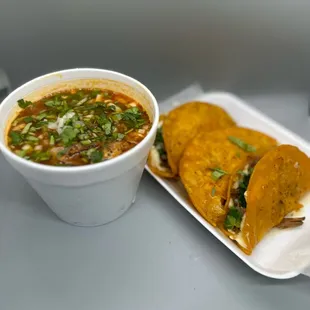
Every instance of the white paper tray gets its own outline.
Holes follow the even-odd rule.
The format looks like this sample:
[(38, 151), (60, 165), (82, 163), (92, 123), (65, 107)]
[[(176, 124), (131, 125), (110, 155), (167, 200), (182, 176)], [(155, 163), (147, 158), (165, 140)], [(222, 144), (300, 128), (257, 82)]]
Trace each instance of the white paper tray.
[[(221, 232), (212, 226), (202, 218), (189, 201), (188, 197), (180, 182), (161, 178), (153, 174), (147, 166), (146, 168), (149, 173), (197, 220), (217, 238), (250, 267), (257, 272), (268, 277), (279, 279), (286, 279), (294, 277), (301, 273), (310, 262), (310, 221), (310, 216), (309, 195), (303, 200), (304, 206), (302, 213), (306, 218), (305, 223), (299, 228), (284, 231), (275, 229), (270, 232), (259, 244), (250, 257), (245, 254), (230, 240)], [(216, 104), (224, 108), (237, 121), (238, 125), (255, 129), (270, 135), (275, 138), (281, 143), (285, 143), (295, 145), (310, 156), (310, 144), (304, 140), (254, 109), (245, 104), (240, 98), (228, 93), (206, 93), (196, 99)], [(167, 112), (167, 103), (163, 109)], [(174, 107), (171, 105), (170, 110)]]

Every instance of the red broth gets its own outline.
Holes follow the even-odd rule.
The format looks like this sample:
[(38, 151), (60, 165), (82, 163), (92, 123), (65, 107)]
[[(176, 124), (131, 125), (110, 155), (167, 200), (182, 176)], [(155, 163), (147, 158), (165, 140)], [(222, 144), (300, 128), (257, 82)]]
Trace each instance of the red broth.
[(98, 163), (116, 157), (132, 148), (144, 139), (151, 127), (150, 119), (140, 104), (131, 98), (123, 94), (104, 89), (73, 89), (69, 91), (52, 94), (36, 102), (32, 102), (22, 99), (17, 102), (22, 109), (11, 124), (8, 133), (8, 146), (10, 150), (19, 156), (31, 161), (43, 164), (57, 166), (77, 166)]

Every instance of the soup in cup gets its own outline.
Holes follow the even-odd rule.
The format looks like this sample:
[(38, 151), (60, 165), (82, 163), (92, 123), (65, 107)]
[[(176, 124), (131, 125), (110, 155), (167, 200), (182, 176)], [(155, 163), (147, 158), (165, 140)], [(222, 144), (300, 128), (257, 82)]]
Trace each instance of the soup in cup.
[(56, 72), (39, 77), (21, 86), (4, 99), (0, 107), (0, 146), (5, 158), (30, 184), (59, 218), (74, 225), (83, 226), (98, 226), (114, 220), (124, 213), (134, 201), (137, 190), (148, 154), (155, 138), (159, 115), (157, 102), (153, 95), (143, 84), (128, 76), (112, 71), (97, 69), (73, 69)]

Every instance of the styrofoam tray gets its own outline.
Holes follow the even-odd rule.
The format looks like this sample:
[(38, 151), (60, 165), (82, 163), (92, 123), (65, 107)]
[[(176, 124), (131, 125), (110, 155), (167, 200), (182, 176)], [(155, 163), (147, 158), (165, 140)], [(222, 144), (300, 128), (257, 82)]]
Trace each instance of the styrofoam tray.
[[(310, 194), (302, 200), (304, 207), (301, 214), (306, 217), (305, 224), (298, 228), (286, 230), (273, 229), (258, 245), (253, 252), (251, 256), (245, 254), (230, 240), (219, 230), (211, 225), (202, 218), (189, 201), (188, 197), (182, 185), (179, 181), (164, 179), (153, 174), (147, 166), (148, 171), (178, 202), (209, 231), (251, 268), (261, 274), (272, 278), (285, 279), (294, 277), (301, 273), (310, 261), (310, 220)], [(294, 145), (298, 147), (309, 156), (310, 154), (310, 144), (264, 115), (256, 110), (250, 107), (239, 98), (229, 93), (207, 93), (197, 98), (192, 98), (218, 105), (224, 108), (237, 121), (238, 125), (258, 130), (267, 134), (277, 139), (281, 144), (285, 143)], [(167, 112), (167, 105), (163, 109)], [(174, 107), (171, 105), (170, 110)]]

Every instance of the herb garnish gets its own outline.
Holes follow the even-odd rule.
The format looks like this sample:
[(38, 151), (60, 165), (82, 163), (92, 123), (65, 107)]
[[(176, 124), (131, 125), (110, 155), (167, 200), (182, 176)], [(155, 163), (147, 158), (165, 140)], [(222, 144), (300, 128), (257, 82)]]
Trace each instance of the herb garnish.
[(108, 121), (108, 122), (105, 123), (103, 127), (104, 131), (105, 129), (105, 134), (108, 135), (112, 134), (111, 133), (112, 127), (112, 123)]
[(38, 142), (39, 140), (40, 139), (36, 137), (31, 135), (28, 135), (26, 138), (27, 141), (34, 142)]
[(122, 121), (123, 119), (126, 123), (128, 127), (133, 128), (138, 128), (142, 126), (145, 122), (145, 121), (142, 117), (141, 113), (137, 107), (133, 107), (126, 110), (122, 115)]
[(23, 119), (25, 123), (29, 123), (33, 121), (33, 118), (31, 116), (27, 116)]
[(18, 150), (17, 149), (16, 154), (21, 157), (25, 157), (25, 156), (27, 152), (26, 150)]
[(252, 146), (253, 145), (248, 144), (242, 140), (238, 138), (233, 136), (229, 136), (228, 139), (230, 142), (236, 145), (240, 148), (247, 152), (254, 152), (256, 151), (256, 147)]
[(125, 135), (121, 133), (117, 133), (117, 138), (115, 138), (119, 141), (124, 140), (122, 139), (126, 136)]
[(19, 99), (21, 100), (18, 100), (18, 104), (20, 108), (24, 109), (30, 105), (34, 104), (30, 101), (27, 101), (23, 99)]
[(242, 219), (243, 215), (241, 211), (237, 208), (235, 207), (231, 207), (229, 210), (225, 220), (224, 225), (225, 229), (229, 229), (232, 230), (235, 228), (240, 228), (241, 226)]
[(63, 142), (66, 146), (70, 145), (72, 141), (76, 138), (77, 134), (77, 131), (73, 128), (67, 125), (61, 134), (61, 137)]
[(67, 153), (68, 149), (66, 148), (64, 148), (64, 149), (60, 151), (57, 153), (57, 157), (61, 157), (65, 155)]
[(103, 154), (102, 152), (98, 150), (93, 150), (95, 151), (91, 152), (90, 157), (92, 163), (97, 163), (102, 161)]
[(43, 113), (39, 114), (37, 117), (36, 115), (36, 119), (40, 121), (44, 119), (47, 115), (47, 113)]
[(37, 162), (45, 161), (49, 160), (51, 156), (49, 152), (36, 152), (32, 154), (31, 159)]
[(28, 123), (23, 129), (21, 133), (21, 134), (25, 135), (23, 134), (27, 134), (30, 129), (30, 128), (32, 125), (32, 123)]
[(167, 154), (164, 143), (162, 127), (163, 126), (159, 127), (158, 128), (156, 134), (155, 142), (154, 143), (157, 150), (162, 161), (165, 163), (167, 162)]
[(211, 191), (211, 196), (214, 197), (216, 192), (216, 188), (214, 186)]
[(249, 174), (243, 174), (243, 178), (239, 185), (239, 204), (242, 208), (246, 208), (247, 204), (246, 200), (244, 195), (247, 190), (248, 185), (251, 177), (251, 170)]
[(46, 105), (44, 106), (50, 107), (54, 107), (56, 105), (54, 101), (50, 100), (51, 101), (48, 101), (44, 103)]
[(14, 145), (18, 145), (19, 144), (23, 141), (23, 137), (22, 137), (21, 133), (15, 131), (11, 131), (10, 134), (11, 139), (11, 143)]
[(222, 170), (219, 168), (212, 168), (212, 170), (211, 168), (212, 172), (211, 176), (214, 181), (217, 181), (218, 180), (223, 176), (229, 173), (225, 172), (227, 171)]
[(157, 129), (155, 141), (155, 145), (159, 143), (164, 143), (163, 134), (162, 127), (160, 127)]
[(93, 90), (90, 95), (92, 99), (93, 98), (96, 98), (97, 95), (101, 93), (101, 90)]

